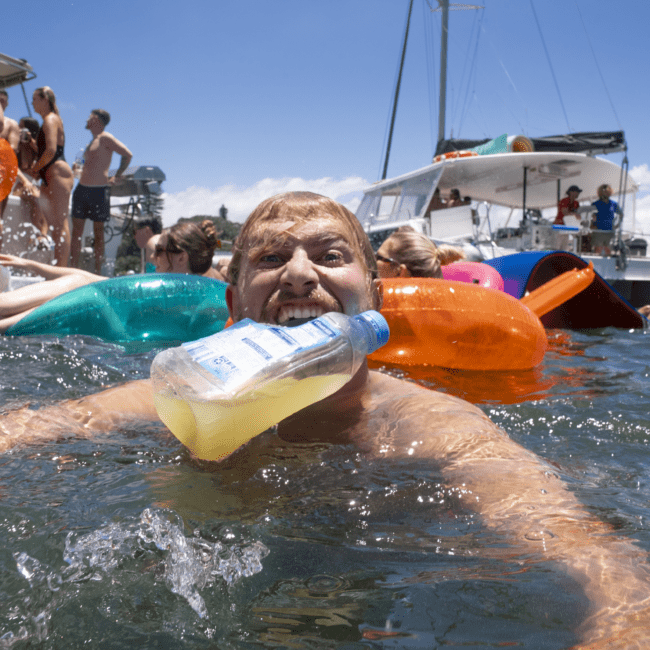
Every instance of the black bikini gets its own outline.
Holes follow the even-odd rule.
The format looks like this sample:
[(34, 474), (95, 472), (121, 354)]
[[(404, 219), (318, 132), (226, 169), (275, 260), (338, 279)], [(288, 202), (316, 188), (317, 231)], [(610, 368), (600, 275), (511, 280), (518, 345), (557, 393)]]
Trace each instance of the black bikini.
[[(53, 165), (57, 160), (61, 160), (65, 161), (64, 152), (64, 145), (58, 145), (56, 149), (55, 154), (51, 161), (39, 170), (39, 175), (45, 184), (47, 186), (46, 173), (47, 169)], [(39, 161), (46, 148), (46, 139), (42, 127), (39, 131), (37, 138), (38, 157)]]

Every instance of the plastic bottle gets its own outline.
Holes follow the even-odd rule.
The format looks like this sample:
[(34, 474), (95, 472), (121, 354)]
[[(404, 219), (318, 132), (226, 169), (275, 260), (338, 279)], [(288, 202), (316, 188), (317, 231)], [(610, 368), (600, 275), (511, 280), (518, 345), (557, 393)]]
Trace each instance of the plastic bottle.
[(161, 352), (154, 358), (151, 369), (155, 406), (161, 419), (178, 439), (200, 458), (207, 460), (222, 459), (255, 436), (297, 411), (332, 394), (349, 381), (369, 354), (387, 342), (389, 331), (385, 319), (377, 311), (368, 311), (354, 317), (332, 312), (293, 328), (265, 325), (246, 319), (217, 334)]

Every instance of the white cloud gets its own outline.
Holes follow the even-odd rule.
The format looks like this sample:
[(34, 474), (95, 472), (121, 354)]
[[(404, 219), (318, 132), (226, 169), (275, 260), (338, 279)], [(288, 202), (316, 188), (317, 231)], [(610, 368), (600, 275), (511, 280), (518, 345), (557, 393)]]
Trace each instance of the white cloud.
[(372, 183), (360, 177), (351, 177), (338, 180), (328, 177), (310, 180), (298, 178), (264, 179), (251, 186), (243, 188), (232, 185), (225, 185), (215, 189), (194, 186), (177, 193), (164, 193), (163, 223), (165, 227), (175, 224), (179, 218), (200, 215), (218, 216), (222, 204), (228, 209), (228, 218), (232, 221), (243, 222), (253, 209), (263, 200), (277, 194), (288, 191), (310, 191), (327, 196), (341, 202), (354, 212), (360, 203), (361, 190)]
[(630, 174), (639, 186), (641, 191), (646, 191), (650, 190), (650, 170), (648, 164), (643, 164), (638, 166), (633, 167)]

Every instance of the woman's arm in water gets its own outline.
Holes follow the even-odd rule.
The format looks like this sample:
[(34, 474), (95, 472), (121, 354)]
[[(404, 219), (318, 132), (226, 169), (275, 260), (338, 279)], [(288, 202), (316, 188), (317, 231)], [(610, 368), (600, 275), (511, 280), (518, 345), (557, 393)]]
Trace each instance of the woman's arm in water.
[(0, 266), (16, 268), (38, 275), (48, 280), (54, 279), (68, 275), (78, 275), (87, 278), (88, 282), (96, 281), (105, 279), (105, 277), (88, 272), (84, 270), (71, 267), (62, 267), (48, 264), (44, 264), (36, 261), (8, 254), (0, 254)]
[(26, 285), (17, 289), (0, 294), (0, 333), (4, 334), (11, 326), (18, 322), (35, 308), (58, 296), (84, 285), (97, 281), (98, 276), (93, 277), (93, 274), (72, 273), (53, 279)]
[(33, 410), (27, 407), (7, 412), (0, 416), (0, 453), (16, 446), (20, 446), (70, 437), (91, 438), (96, 435), (110, 431), (132, 422), (160, 422), (153, 404), (153, 394), (149, 380), (137, 380), (80, 399), (67, 401)]
[(560, 478), (556, 469), (512, 440), (477, 408), (464, 401), (389, 378), (389, 383), (380, 392), (380, 407), (368, 416), (375, 452), (383, 458), (401, 460), (430, 459), (440, 468), (447, 484), (459, 497), (462, 507), (480, 514), (484, 525), (506, 539), (508, 548), (486, 547), (481, 554), (512, 561), (513, 549), (521, 553), (521, 564), (549, 561), (560, 565), (581, 587), (592, 605), (578, 632), (589, 648), (641, 648), (650, 637), (650, 573), (647, 554), (634, 543), (589, 513)]

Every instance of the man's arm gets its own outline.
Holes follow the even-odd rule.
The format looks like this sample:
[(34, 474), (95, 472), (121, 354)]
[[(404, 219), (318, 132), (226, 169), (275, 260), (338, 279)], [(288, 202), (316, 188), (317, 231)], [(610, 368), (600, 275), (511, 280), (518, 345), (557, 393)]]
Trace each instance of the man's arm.
[(71, 400), (33, 411), (27, 407), (5, 413), (0, 418), (0, 452), (4, 452), (14, 446), (54, 440), (64, 437), (74, 436), (88, 438), (113, 430), (130, 422), (139, 421), (160, 422), (153, 404), (153, 395), (150, 382), (146, 379), (131, 382), (76, 400)]
[(7, 139), (10, 145), (16, 154), (18, 154), (20, 142), (20, 129), (18, 123), (14, 119), (5, 118), (5, 123), (9, 122), (9, 131), (7, 135)]
[(128, 148), (111, 134), (105, 134), (106, 136), (105, 144), (113, 154), (115, 153), (121, 156), (121, 162), (114, 176), (109, 181), (112, 185), (119, 178), (120, 178), (129, 165), (132, 159), (132, 153)]
[(508, 549), (484, 548), (481, 553), (512, 556), (513, 548), (520, 552), (524, 563), (534, 561), (551, 561), (557, 564), (582, 587), (591, 604), (589, 616), (580, 629), (584, 641), (592, 642), (616, 639), (622, 644), (610, 646), (617, 648), (643, 647), (633, 644), (650, 637), (650, 574), (646, 554), (630, 540), (614, 533), (611, 527), (589, 514), (559, 477), (556, 469), (512, 440), (477, 408), (461, 400), (413, 386), (404, 397), (394, 398), (399, 389), (393, 378), (386, 378), (390, 384), (376, 423), (371, 428), (385, 458), (406, 459), (427, 458), (435, 462), (450, 487), (463, 488), (458, 491), (463, 506), (481, 515), (483, 525), (508, 539)]

